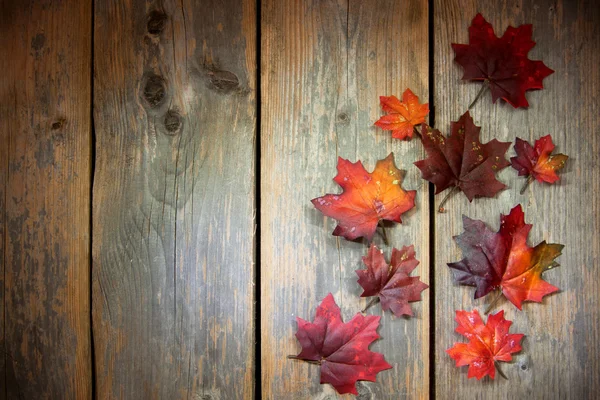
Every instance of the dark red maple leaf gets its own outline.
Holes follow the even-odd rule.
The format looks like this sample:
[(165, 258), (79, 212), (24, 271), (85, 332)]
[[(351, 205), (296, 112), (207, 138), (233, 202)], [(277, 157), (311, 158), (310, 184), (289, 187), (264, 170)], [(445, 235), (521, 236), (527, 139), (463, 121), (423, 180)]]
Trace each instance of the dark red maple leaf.
[(541, 61), (528, 60), (528, 53), (535, 46), (535, 42), (531, 40), (532, 32), (532, 25), (522, 25), (517, 28), (509, 26), (501, 38), (497, 37), (491, 24), (487, 22), (481, 14), (476, 14), (469, 29), (469, 44), (451, 44), (456, 54), (455, 61), (461, 65), (464, 71), (463, 80), (487, 81), (491, 90), (493, 103), (500, 97), (516, 108), (529, 106), (524, 91), (543, 88), (542, 80), (554, 72)]
[(380, 317), (376, 316), (367, 316), (357, 313), (348, 324), (342, 321), (340, 310), (330, 292), (317, 309), (314, 321), (309, 322), (297, 317), (298, 329), (296, 336), (302, 347), (301, 353), (292, 358), (304, 360), (321, 365), (321, 383), (329, 383), (341, 394), (349, 393), (358, 394), (355, 385), (358, 380), (375, 381), (377, 373), (392, 368), (385, 360), (383, 355), (369, 350), (369, 345), (380, 336), (376, 332), (379, 325)]
[(543, 242), (532, 248), (527, 245), (527, 237), (532, 226), (525, 223), (521, 205), (517, 205), (511, 211), (509, 215), (501, 215), (501, 223), (500, 230), (496, 233), (491, 231), (482, 221), (476, 220), (463, 216), (464, 233), (454, 238), (465, 256), (462, 261), (447, 264), (454, 272), (454, 279), (456, 283), (476, 287), (475, 298), (479, 298), (497, 289), (520, 310), (524, 301), (542, 302), (542, 297), (559, 289), (543, 280), (540, 275), (548, 269), (559, 265), (553, 260), (560, 255), (563, 245)]
[(450, 136), (446, 138), (437, 130), (433, 130), (423, 123), (422, 130), (422, 141), (428, 155), (427, 159), (415, 162), (416, 166), (421, 170), (423, 178), (435, 184), (437, 194), (450, 187), (455, 187), (463, 191), (470, 202), (476, 197), (492, 197), (507, 186), (496, 179), (496, 172), (509, 165), (504, 156), (511, 143), (494, 140), (482, 145), (479, 139), (480, 128), (474, 124), (468, 111), (456, 122), (452, 122)]
[(468, 378), (475, 377), (479, 380), (488, 374), (494, 380), (498, 360), (506, 362), (513, 360), (511, 354), (521, 351), (521, 341), (524, 334), (509, 334), (509, 330), (512, 323), (504, 318), (504, 310), (489, 316), (486, 324), (484, 324), (478, 311), (474, 310), (473, 312), (461, 311), (456, 311), (457, 332), (469, 339), (469, 343), (457, 343), (451, 348), (445, 351), (456, 361), (456, 366), (462, 366), (469, 365)]
[(372, 245), (369, 250), (367, 256), (363, 257), (363, 261), (368, 269), (355, 271), (359, 278), (358, 282), (364, 290), (360, 297), (378, 296), (384, 311), (390, 309), (395, 316), (408, 315), (413, 315), (409, 302), (420, 301), (421, 292), (429, 286), (420, 281), (419, 277), (413, 277), (409, 276), (419, 263), (415, 256), (414, 246), (405, 246), (400, 251), (393, 247), (390, 265), (387, 263), (383, 254), (376, 246)]
[(337, 219), (338, 225), (332, 233), (336, 236), (342, 236), (350, 241), (360, 237), (366, 237), (370, 242), (380, 220), (387, 220), (401, 223), (401, 215), (414, 207), (414, 199), (417, 191), (405, 191), (401, 186), (402, 175), (395, 165), (392, 152), (384, 159), (377, 162), (375, 169), (372, 173), (367, 172), (360, 161), (353, 163), (340, 157), (338, 158), (337, 175), (333, 180), (343, 188), (342, 194), (329, 194), (312, 200), (313, 205), (325, 215)]
[(541, 182), (553, 183), (560, 180), (556, 172), (563, 167), (568, 157), (563, 154), (551, 154), (555, 147), (553, 143), (551, 135), (546, 135), (537, 140), (534, 147), (530, 145), (527, 141), (517, 138), (514, 146), (517, 156), (511, 158), (511, 166), (518, 171), (519, 176), (529, 176), (526, 184), (521, 191), (522, 194), (529, 183), (533, 178)]

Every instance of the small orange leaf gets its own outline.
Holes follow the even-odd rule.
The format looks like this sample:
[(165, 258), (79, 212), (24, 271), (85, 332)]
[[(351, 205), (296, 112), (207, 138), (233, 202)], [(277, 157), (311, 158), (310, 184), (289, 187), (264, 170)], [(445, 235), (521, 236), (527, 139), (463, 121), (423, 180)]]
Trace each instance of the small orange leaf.
[(425, 122), (425, 117), (429, 112), (429, 107), (427, 103), (423, 104), (419, 104), (419, 99), (410, 89), (406, 89), (402, 97), (402, 102), (394, 96), (380, 96), (381, 108), (388, 114), (381, 117), (375, 124), (377, 126), (385, 130), (391, 130), (393, 138), (402, 140), (408, 138), (412, 138), (413, 134), (414, 126)]

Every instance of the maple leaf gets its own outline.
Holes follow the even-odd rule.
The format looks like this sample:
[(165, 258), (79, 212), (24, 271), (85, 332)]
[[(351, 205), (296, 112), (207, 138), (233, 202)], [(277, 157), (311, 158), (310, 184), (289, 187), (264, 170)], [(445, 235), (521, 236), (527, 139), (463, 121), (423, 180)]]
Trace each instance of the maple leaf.
[(456, 54), (455, 61), (462, 66), (464, 71), (463, 80), (469, 80), (484, 81), (489, 83), (494, 104), (498, 98), (502, 98), (516, 108), (521, 107), (525, 108), (529, 106), (524, 91), (543, 88), (542, 80), (554, 72), (541, 61), (528, 60), (528, 53), (535, 46), (535, 42), (531, 40), (532, 30), (532, 25), (522, 25), (516, 28), (509, 26), (501, 38), (497, 37), (491, 24), (487, 22), (481, 14), (476, 14), (469, 29), (469, 44), (451, 44)]
[(558, 288), (541, 279), (541, 274), (548, 269), (559, 265), (553, 260), (560, 255), (563, 245), (557, 244), (548, 244), (544, 241), (532, 249), (526, 243), (528, 235), (532, 225), (525, 223), (521, 205), (517, 205), (511, 211), (509, 215), (501, 215), (501, 226), (498, 232), (492, 232), (482, 221), (476, 220), (463, 216), (464, 233), (454, 238), (464, 254), (464, 259), (458, 262), (447, 264), (454, 272), (454, 279), (456, 283), (476, 287), (475, 298), (479, 298), (498, 288), (505, 297), (519, 309), (522, 309), (522, 301), (541, 302), (543, 297), (558, 290)]
[(349, 393), (358, 394), (355, 385), (358, 380), (375, 381), (377, 373), (392, 368), (385, 360), (383, 355), (369, 350), (369, 345), (380, 336), (376, 332), (379, 325), (380, 317), (376, 316), (364, 316), (358, 312), (348, 324), (342, 321), (340, 310), (330, 292), (318, 307), (313, 323), (297, 318), (298, 328), (296, 336), (302, 347), (301, 352), (296, 356), (288, 356), (291, 358), (309, 361), (320, 365), (321, 369), (321, 376), (320, 383), (329, 383), (341, 394)]
[(428, 103), (423, 104), (419, 103), (419, 99), (410, 89), (406, 89), (402, 97), (402, 101), (392, 95), (388, 97), (384, 96), (380, 96), (380, 101), (382, 109), (388, 113), (375, 122), (375, 125), (383, 129), (392, 131), (392, 137), (398, 139), (412, 138), (413, 134), (414, 126), (425, 122), (425, 117), (429, 112), (429, 108)]
[(494, 380), (497, 361), (507, 362), (512, 360), (512, 353), (520, 352), (523, 334), (509, 334), (509, 330), (512, 323), (504, 318), (504, 310), (489, 316), (486, 324), (484, 324), (478, 311), (474, 310), (473, 312), (461, 311), (456, 311), (457, 332), (469, 339), (469, 343), (457, 343), (446, 351), (456, 362), (457, 367), (469, 365), (468, 378), (475, 377), (479, 380), (488, 374)]
[(553, 143), (551, 135), (546, 135), (536, 141), (533, 148), (527, 141), (517, 138), (514, 146), (517, 156), (510, 159), (512, 167), (517, 170), (519, 176), (528, 176), (526, 183), (521, 191), (521, 195), (533, 178), (541, 182), (553, 183), (559, 180), (559, 176), (555, 173), (564, 166), (568, 156), (561, 154), (551, 154), (555, 147)]
[(368, 269), (355, 271), (359, 277), (358, 282), (364, 290), (360, 297), (376, 296), (380, 301), (384, 312), (390, 309), (395, 316), (408, 315), (413, 315), (409, 302), (421, 301), (421, 292), (429, 286), (420, 281), (419, 277), (413, 277), (409, 276), (419, 263), (415, 256), (414, 246), (405, 246), (400, 251), (393, 247), (390, 265), (387, 263), (383, 254), (376, 246), (372, 245), (369, 250), (367, 256), (363, 257), (363, 261)]
[(457, 121), (451, 123), (451, 135), (446, 138), (437, 130), (433, 130), (424, 124), (422, 128), (422, 141), (428, 155), (427, 159), (418, 161), (414, 163), (421, 171), (423, 178), (435, 184), (437, 194), (450, 187), (454, 187), (462, 190), (470, 201), (477, 197), (492, 197), (507, 186), (496, 179), (496, 172), (509, 165), (504, 156), (511, 143), (494, 140), (482, 145), (479, 139), (480, 128), (475, 125), (468, 111)]
[(367, 172), (360, 161), (353, 163), (339, 157), (337, 166), (338, 174), (333, 180), (343, 188), (342, 194), (329, 194), (312, 200), (313, 205), (325, 215), (337, 219), (338, 225), (332, 233), (336, 236), (342, 236), (350, 241), (360, 237), (366, 237), (370, 242), (380, 220), (387, 220), (401, 223), (401, 214), (414, 207), (415, 190), (409, 191), (403, 190), (401, 186), (401, 173), (394, 164), (393, 152), (384, 159), (378, 161), (372, 173)]

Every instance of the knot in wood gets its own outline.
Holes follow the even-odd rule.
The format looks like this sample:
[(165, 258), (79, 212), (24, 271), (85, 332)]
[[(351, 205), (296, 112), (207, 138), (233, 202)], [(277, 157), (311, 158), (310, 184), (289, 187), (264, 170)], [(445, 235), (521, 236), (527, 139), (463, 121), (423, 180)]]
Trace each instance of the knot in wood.
[(166, 84), (163, 78), (154, 74), (152, 74), (147, 77), (143, 92), (143, 97), (148, 103), (151, 107), (155, 107), (159, 105), (165, 97), (166, 91)]
[(239, 86), (239, 80), (237, 76), (233, 73), (229, 71), (218, 70), (216, 71), (211, 71), (208, 73), (212, 87), (217, 91), (225, 93), (228, 93), (238, 88)]
[(164, 12), (155, 10), (149, 13), (148, 17), (147, 28), (148, 32), (153, 35), (159, 35), (163, 30), (165, 26), (166, 22), (168, 18)]
[(164, 124), (166, 129), (166, 133), (170, 135), (175, 135), (180, 129), (182, 124), (181, 120), (181, 116), (178, 112), (173, 110), (169, 110), (166, 114), (164, 120)]

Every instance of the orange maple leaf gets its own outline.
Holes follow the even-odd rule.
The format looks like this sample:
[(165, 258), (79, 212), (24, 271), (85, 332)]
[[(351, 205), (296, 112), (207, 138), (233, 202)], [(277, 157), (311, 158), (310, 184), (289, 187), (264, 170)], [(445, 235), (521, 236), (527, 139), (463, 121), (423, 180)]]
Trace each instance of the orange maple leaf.
[(401, 186), (401, 173), (394, 164), (393, 152), (384, 159), (377, 162), (375, 169), (372, 173), (367, 172), (360, 161), (353, 163), (340, 157), (337, 166), (338, 174), (333, 180), (343, 188), (342, 194), (329, 194), (312, 200), (313, 205), (325, 215), (337, 219), (338, 225), (332, 233), (336, 236), (342, 236), (350, 241), (360, 237), (366, 237), (370, 242), (380, 220), (385, 220), (401, 222), (401, 214), (414, 207), (415, 190), (405, 191)]
[(377, 126), (385, 130), (392, 130), (392, 137), (398, 139), (402, 140), (406, 138), (412, 138), (413, 134), (414, 126), (425, 122), (425, 117), (429, 112), (429, 108), (428, 103), (420, 104), (419, 99), (410, 89), (406, 89), (402, 97), (402, 102), (394, 96), (380, 96), (381, 108), (388, 114), (381, 117), (375, 124)]

